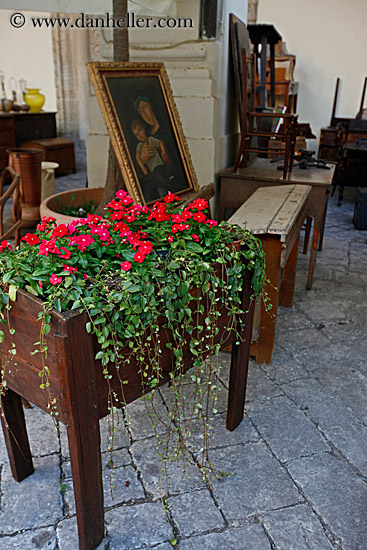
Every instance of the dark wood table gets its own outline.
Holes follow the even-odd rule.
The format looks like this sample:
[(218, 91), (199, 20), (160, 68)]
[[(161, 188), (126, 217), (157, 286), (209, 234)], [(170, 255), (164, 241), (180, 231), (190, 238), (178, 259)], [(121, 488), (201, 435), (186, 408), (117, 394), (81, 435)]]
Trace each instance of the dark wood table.
[(336, 165), (328, 165), (331, 169), (312, 168), (305, 170), (295, 167), (286, 180), (282, 179), (282, 171), (277, 170), (277, 165), (268, 159), (257, 158), (253, 164), (234, 173), (231, 167), (218, 174), (220, 181), (218, 220), (228, 219), (259, 187), (264, 187), (294, 184), (308, 185), (312, 187), (309, 199), (309, 214), (314, 220), (314, 224), (308, 276), (306, 288), (311, 289), (317, 251), (321, 249), (329, 194)]

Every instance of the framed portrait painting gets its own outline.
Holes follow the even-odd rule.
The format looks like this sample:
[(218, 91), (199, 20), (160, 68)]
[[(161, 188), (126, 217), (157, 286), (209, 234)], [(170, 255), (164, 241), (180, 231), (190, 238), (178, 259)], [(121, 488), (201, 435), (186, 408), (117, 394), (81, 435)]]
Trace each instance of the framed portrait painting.
[(140, 204), (149, 204), (168, 194), (169, 191), (179, 195), (187, 195), (198, 190), (198, 185), (188, 149), (163, 63), (112, 63), (93, 62), (86, 65), (103, 115), (127, 190), (132, 197)]

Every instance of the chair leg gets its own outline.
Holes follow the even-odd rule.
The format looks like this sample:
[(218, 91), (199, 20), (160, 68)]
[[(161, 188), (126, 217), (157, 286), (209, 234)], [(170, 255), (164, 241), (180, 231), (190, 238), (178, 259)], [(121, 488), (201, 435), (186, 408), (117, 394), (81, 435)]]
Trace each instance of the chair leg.
[(34, 471), (24, 415), (21, 398), (19, 395), (8, 388), (5, 395), (1, 397), (3, 415), (0, 416), (12, 474), (16, 481), (21, 481), (33, 473)]

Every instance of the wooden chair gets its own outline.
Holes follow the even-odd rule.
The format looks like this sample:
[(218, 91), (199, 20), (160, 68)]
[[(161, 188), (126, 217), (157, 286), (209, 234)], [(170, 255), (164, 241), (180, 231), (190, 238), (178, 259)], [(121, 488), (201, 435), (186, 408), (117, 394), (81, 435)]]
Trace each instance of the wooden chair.
[[(20, 175), (15, 173), (11, 167), (6, 167), (2, 172), (0, 176), (0, 241), (7, 239), (13, 235), (15, 239), (15, 247), (19, 246), (20, 242), (20, 231), (22, 224), (22, 215), (20, 189)], [(10, 216), (10, 228), (8, 223), (3, 220), (5, 203), (12, 197), (12, 208)], [(4, 185), (9, 175), (12, 180), (10, 185), (4, 193)]]

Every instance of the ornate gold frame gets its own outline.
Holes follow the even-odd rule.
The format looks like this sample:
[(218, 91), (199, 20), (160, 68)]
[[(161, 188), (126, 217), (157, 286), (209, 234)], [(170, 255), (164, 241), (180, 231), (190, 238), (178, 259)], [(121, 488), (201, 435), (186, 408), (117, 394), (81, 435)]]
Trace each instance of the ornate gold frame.
[(197, 191), (199, 187), (186, 140), (184, 136), (176, 105), (174, 101), (168, 77), (163, 63), (131, 63), (109, 62), (87, 62), (87, 69), (113, 146), (126, 188), (135, 201), (141, 204), (146, 204), (132, 157), (106, 80), (107, 77), (133, 77), (137, 76), (158, 78), (168, 116), (171, 124), (179, 155), (187, 182), (187, 188), (177, 192), (184, 196)]

